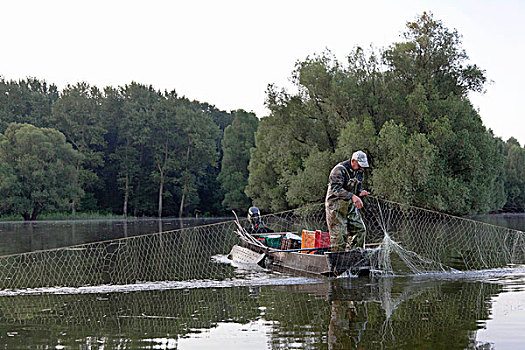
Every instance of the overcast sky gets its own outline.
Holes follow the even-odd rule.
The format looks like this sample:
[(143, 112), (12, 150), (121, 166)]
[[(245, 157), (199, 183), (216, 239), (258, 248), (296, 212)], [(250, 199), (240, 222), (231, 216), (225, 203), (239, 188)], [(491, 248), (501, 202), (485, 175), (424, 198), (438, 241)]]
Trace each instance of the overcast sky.
[(472, 62), (486, 70), (487, 77), (492, 81), (484, 95), (472, 94), (471, 101), (479, 111), (484, 124), (505, 140), (513, 136), (525, 145), (525, 74), (522, 68), (525, 57), (525, 1), (452, 1), (448, 0), (430, 1), (336, 1), (256, 0), (120, 1), (107, 0), (75, 1), (30, 1), (1, 1), (0, 8), (0, 28), (2, 48), (0, 55), (0, 76), (15, 80), (32, 76), (55, 84), (61, 89), (67, 84), (85, 81), (98, 87), (123, 85), (134, 81), (150, 85), (159, 90), (176, 90), (179, 95), (209, 103), (227, 111), (240, 108), (255, 112), (259, 118), (268, 114), (264, 106), (266, 86), (271, 83), (289, 89), (289, 78), (296, 61), (329, 48), (342, 62), (355, 45), (385, 47), (399, 40), (406, 24), (424, 11), (430, 11), (450, 29), (456, 29), (463, 37), (463, 46)]

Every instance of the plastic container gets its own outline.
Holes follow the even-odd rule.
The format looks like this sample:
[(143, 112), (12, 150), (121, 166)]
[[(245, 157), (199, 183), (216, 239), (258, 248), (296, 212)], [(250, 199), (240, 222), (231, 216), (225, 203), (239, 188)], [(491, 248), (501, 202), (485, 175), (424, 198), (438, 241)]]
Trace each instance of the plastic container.
[(287, 233), (282, 239), (280, 249), (282, 250), (297, 249), (301, 248), (301, 239), (302, 238), (297, 235), (291, 233)]
[(281, 244), (281, 240), (282, 236), (280, 235), (270, 235), (266, 236), (266, 243), (268, 247), (276, 248), (280, 248)]
[(302, 233), (301, 249), (308, 248), (313, 248), (330, 247), (330, 237), (329, 233), (318, 230), (315, 231), (303, 230)]

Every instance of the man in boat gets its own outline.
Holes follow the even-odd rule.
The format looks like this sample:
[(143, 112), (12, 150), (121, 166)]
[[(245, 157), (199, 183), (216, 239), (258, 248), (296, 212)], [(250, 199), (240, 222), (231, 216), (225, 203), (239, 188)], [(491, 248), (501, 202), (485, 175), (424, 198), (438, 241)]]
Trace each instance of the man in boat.
[(267, 233), (271, 231), (266, 227), (266, 226), (263, 221), (259, 210), (257, 207), (250, 207), (248, 211), (248, 220), (250, 224), (249, 233), (255, 234), (256, 233)]
[(365, 197), (369, 195), (368, 191), (362, 189), (362, 184), (364, 177), (364, 168), (370, 167), (365, 152), (359, 151), (353, 153), (351, 158), (345, 161), (339, 163), (331, 170), (325, 202), (326, 218), (331, 241), (332, 252), (344, 251), (348, 247), (352, 246), (363, 247), (364, 243), (365, 227), (358, 210), (364, 206), (361, 197)]

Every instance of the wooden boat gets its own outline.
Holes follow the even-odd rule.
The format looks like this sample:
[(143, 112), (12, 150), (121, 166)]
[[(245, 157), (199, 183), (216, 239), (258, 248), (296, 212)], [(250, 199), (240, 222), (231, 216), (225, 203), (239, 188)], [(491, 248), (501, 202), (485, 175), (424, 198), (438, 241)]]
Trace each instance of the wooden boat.
[(310, 274), (326, 276), (338, 276), (343, 274), (358, 275), (368, 275), (370, 268), (370, 248), (358, 248), (342, 252), (330, 252), (328, 247), (289, 249), (281, 249), (270, 247), (257, 240), (251, 234), (248, 238), (246, 232), (238, 233), (242, 243), (234, 246), (231, 251), (228, 257), (234, 261), (246, 263), (255, 263), (266, 268), (281, 268), (303, 274)]

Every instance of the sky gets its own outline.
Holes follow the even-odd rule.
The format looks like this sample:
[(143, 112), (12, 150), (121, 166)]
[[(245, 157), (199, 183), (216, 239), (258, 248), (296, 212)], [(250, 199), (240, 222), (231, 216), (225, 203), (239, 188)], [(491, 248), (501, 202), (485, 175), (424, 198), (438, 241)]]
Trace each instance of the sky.
[(355, 46), (383, 48), (400, 41), (407, 22), (413, 20), (424, 11), (430, 12), (449, 29), (456, 29), (462, 35), (463, 47), (473, 63), (484, 69), (489, 80), (484, 94), (474, 93), (469, 96), (487, 128), (492, 129), (495, 135), (505, 140), (512, 136), (525, 146), (525, 75), (522, 66), (525, 61), (525, 1), (444, 0), (412, 1), (407, 0), (373, 1), (248, 0), (125, 1), (121, 0), (61, 1), (57, 0), (35, 1), (18, 0), (0, 2), (0, 76), (12, 81), (33, 76), (56, 85), (60, 88), (83, 81), (101, 88), (108, 86), (122, 86), (133, 81), (149, 85), (160, 90), (175, 90), (178, 95), (208, 103), (227, 111), (241, 108), (263, 117), (269, 113), (264, 104), (268, 83), (293, 91), (290, 78), (296, 62), (328, 49), (342, 62)]

